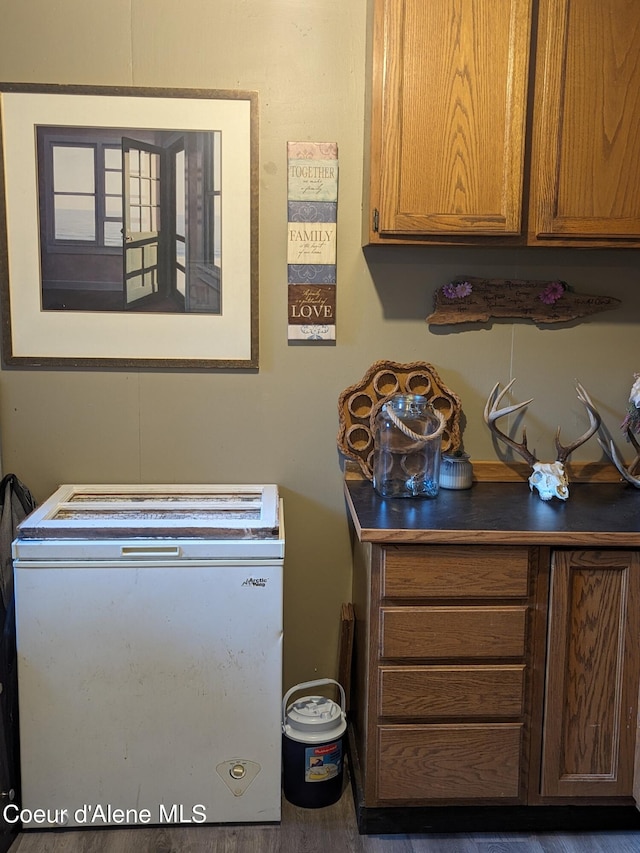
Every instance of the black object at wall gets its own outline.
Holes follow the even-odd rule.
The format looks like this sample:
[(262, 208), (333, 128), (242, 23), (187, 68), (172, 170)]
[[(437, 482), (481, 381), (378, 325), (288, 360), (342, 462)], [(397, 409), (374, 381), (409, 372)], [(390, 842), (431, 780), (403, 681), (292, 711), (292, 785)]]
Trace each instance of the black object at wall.
[(0, 483), (0, 853), (5, 853), (11, 845), (19, 828), (17, 824), (9, 824), (3, 817), (4, 806), (11, 801), (19, 801), (20, 782), (18, 715), (17, 666), (12, 554), (10, 545), (15, 537), (17, 524), (35, 508), (36, 504), (27, 487), (12, 473), (4, 477)]

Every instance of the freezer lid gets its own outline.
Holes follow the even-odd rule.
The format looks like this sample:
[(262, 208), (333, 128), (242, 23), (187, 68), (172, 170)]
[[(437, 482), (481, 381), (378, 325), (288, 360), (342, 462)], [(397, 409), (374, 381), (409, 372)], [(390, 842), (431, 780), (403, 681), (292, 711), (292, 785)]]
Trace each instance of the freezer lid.
[(20, 539), (111, 539), (137, 537), (171, 537), (213, 539), (260, 539), (278, 537), (279, 507), (278, 487), (274, 484), (250, 485), (169, 484), (151, 485), (93, 485), (63, 485), (17, 526)]

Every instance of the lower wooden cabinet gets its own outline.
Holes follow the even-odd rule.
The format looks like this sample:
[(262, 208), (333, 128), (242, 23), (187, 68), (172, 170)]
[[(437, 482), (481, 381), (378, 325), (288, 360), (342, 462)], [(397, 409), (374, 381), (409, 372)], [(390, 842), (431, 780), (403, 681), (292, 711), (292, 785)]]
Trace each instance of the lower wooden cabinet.
[(543, 797), (587, 797), (628, 796), (632, 794), (638, 705), (638, 673), (640, 666), (640, 555), (632, 551), (558, 551), (553, 553), (549, 604), (547, 658), (543, 738), (541, 792)]
[(640, 660), (640, 556), (635, 550), (552, 550), (546, 546), (420, 545), (355, 542), (353, 596), (356, 619), (355, 689), (352, 699), (352, 731), (365, 808), (404, 805), (522, 805), (632, 803)]

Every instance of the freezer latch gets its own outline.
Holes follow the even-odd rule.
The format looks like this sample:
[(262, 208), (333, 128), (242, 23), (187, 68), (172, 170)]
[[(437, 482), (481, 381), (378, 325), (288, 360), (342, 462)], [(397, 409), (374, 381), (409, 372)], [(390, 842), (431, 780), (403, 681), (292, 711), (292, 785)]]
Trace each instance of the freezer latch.
[(221, 763), (216, 766), (217, 773), (235, 797), (242, 796), (261, 769), (261, 765), (255, 762), (249, 760), (236, 758)]

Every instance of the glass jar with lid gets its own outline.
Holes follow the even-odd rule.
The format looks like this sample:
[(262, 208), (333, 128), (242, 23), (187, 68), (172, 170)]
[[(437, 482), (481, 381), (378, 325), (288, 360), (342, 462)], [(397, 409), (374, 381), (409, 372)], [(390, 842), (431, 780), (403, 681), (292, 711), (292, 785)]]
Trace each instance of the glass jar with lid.
[(374, 429), (373, 484), (376, 491), (383, 497), (395, 497), (434, 498), (438, 495), (441, 442), (441, 436), (446, 423), (444, 416), (433, 408), (425, 396), (412, 394), (396, 394), (384, 403), (375, 417)]

